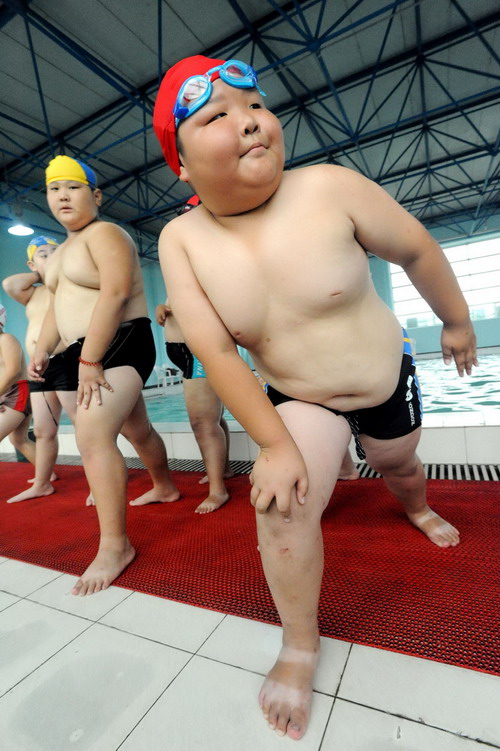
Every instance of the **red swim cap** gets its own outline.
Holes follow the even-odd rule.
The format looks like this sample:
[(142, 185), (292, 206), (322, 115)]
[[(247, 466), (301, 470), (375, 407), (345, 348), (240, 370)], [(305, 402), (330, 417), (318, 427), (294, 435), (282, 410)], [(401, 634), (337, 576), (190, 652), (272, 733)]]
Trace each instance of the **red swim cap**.
[(176, 135), (175, 120), (173, 112), (178, 93), (183, 83), (191, 76), (203, 74), (215, 66), (222, 65), (225, 61), (198, 55), (182, 59), (173, 66), (166, 72), (159, 89), (155, 104), (153, 116), (153, 126), (157, 137), (160, 143), (166, 162), (176, 174), (180, 175), (180, 164), (176, 144)]

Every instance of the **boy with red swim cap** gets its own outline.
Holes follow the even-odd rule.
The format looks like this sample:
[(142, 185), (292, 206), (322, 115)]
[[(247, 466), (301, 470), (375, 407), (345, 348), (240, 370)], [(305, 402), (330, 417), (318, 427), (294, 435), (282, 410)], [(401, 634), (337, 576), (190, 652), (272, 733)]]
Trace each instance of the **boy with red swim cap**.
[[(460, 375), (476, 364), (475, 338), (465, 301), (443, 252), (424, 227), (372, 181), (341, 166), (317, 165), (284, 172), (284, 138), (277, 118), (265, 107), (254, 72), (236, 61), (225, 63), (189, 58), (167, 72), (159, 93), (154, 125), (169, 164), (201, 199), (201, 207), (168, 223), (160, 237), (160, 259), (172, 309), (191, 350), (201, 362), (216, 393), (261, 449), (251, 474), (251, 500), (256, 509), (260, 551), (265, 574), (283, 625), (283, 647), (261, 690), (260, 703), (270, 727), (297, 740), (307, 728), (314, 672), (319, 654), (317, 611), (323, 564), (320, 519), (332, 493), (352, 431), (359, 451), (402, 503), (411, 521), (441, 548), (458, 544), (458, 531), (430, 509), (426, 502), (424, 470), (415, 452), (421, 432), (420, 396), (409, 342), (392, 311), (377, 296), (369, 274), (368, 251), (402, 267), (443, 323), (442, 345), (445, 362), (454, 358)], [(267, 396), (237, 352), (236, 343), (248, 348), (258, 371), (269, 384)]]

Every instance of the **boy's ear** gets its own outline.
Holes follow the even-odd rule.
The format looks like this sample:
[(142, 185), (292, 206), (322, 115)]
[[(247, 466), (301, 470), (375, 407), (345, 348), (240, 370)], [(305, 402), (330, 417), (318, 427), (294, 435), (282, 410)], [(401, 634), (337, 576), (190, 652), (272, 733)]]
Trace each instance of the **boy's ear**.
[(28, 268), (32, 271), (36, 271), (35, 270), (34, 266), (33, 261), (28, 260), (27, 263)]
[(93, 192), (95, 200), (97, 206), (100, 207), (102, 203), (102, 192), (99, 188), (95, 188)]
[(180, 169), (179, 180), (188, 183), (190, 178), (189, 177), (188, 171), (186, 167), (181, 163), (180, 165)]

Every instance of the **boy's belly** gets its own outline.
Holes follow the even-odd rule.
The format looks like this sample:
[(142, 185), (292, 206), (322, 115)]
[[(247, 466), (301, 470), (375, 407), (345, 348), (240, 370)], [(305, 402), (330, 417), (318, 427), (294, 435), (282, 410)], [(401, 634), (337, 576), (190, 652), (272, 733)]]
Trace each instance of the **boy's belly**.
[(307, 330), (305, 326), (270, 344), (264, 351), (254, 354), (255, 365), (260, 374), (278, 391), (301, 400), (321, 404), (340, 411), (347, 411), (375, 406), (384, 402), (393, 394), (398, 382), (403, 350), (403, 336), (401, 327), (392, 312), (387, 309), (388, 315), (383, 315), (383, 320), (360, 322), (354, 327), (331, 321), (331, 332)]
[[(59, 284), (55, 297), (55, 313), (58, 330), (65, 348), (79, 338), (86, 336), (95, 306), (100, 294), (99, 290), (72, 285), (72, 289), (66, 289)], [(129, 300), (122, 310), (120, 317), (120, 322), (148, 316), (147, 307), (143, 295), (137, 295)]]

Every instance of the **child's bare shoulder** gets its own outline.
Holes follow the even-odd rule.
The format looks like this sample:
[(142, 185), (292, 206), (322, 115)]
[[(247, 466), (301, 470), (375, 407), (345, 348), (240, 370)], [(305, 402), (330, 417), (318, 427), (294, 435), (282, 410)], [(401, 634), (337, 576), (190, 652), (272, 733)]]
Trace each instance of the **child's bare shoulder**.
[(356, 186), (362, 183), (370, 182), (364, 176), (352, 169), (337, 165), (323, 164), (319, 164), (290, 171), (288, 174), (294, 181), (306, 182), (311, 185), (332, 190), (341, 190), (348, 186)]
[(202, 210), (197, 208), (179, 216), (169, 221), (161, 231), (159, 240), (160, 250), (175, 247), (184, 247), (186, 243), (199, 226), (202, 219)]
[(106, 237), (124, 238), (132, 242), (132, 238), (124, 228), (117, 224), (112, 222), (100, 220), (88, 226), (87, 233), (87, 239), (90, 240)]

